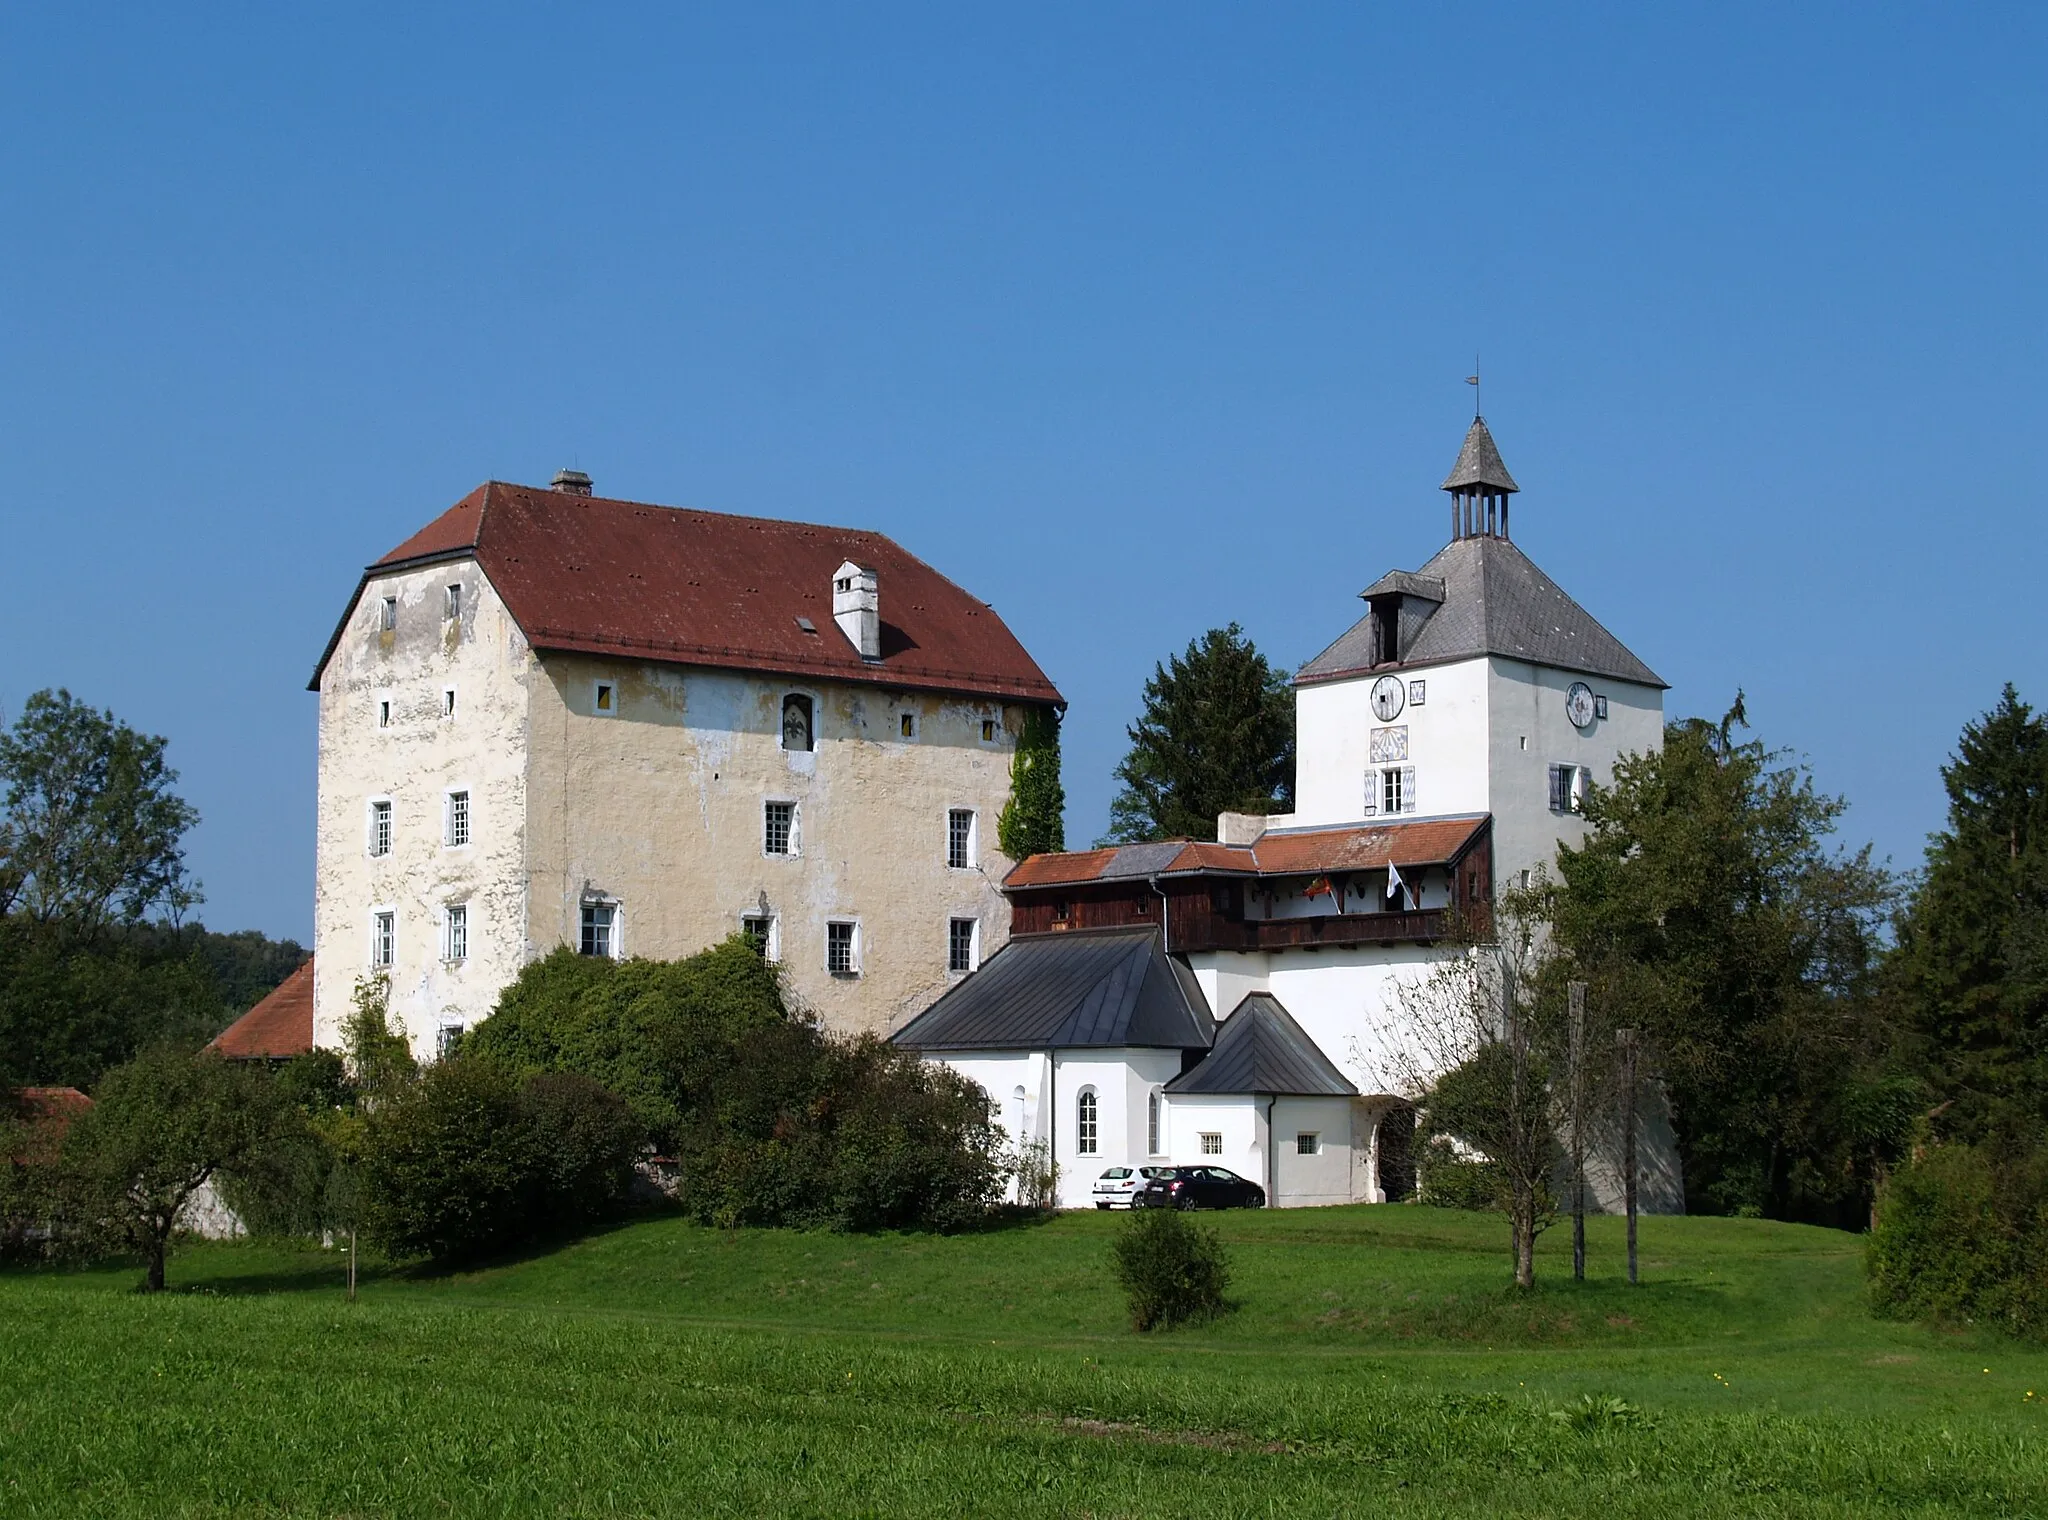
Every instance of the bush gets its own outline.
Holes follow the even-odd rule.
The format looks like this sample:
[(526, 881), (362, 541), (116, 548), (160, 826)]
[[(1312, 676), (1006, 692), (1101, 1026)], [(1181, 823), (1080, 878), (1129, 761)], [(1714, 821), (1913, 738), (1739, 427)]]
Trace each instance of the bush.
[(559, 952), (529, 967), (472, 1035), (465, 1052), (527, 1072), (577, 1073), (619, 1093), (658, 1147), (677, 1162), (679, 1201), (706, 1223), (813, 1226), (852, 1230), (895, 1228), (958, 1229), (982, 1219), (993, 1207), (1005, 1177), (986, 1095), (975, 1084), (874, 1037), (835, 1039), (786, 1004), (777, 969), (736, 938), (684, 961), (615, 963)]
[(1162, 1208), (1135, 1209), (1112, 1248), (1116, 1277), (1127, 1293), (1133, 1329), (1144, 1332), (1213, 1317), (1225, 1309), (1224, 1293), (1229, 1275), (1227, 1260), (1215, 1231), (1195, 1224), (1177, 1210)]
[(1418, 1200), (1427, 1206), (1490, 1212), (1499, 1207), (1505, 1184), (1497, 1169), (1484, 1159), (1461, 1154), (1449, 1140), (1440, 1136), (1429, 1139), (1419, 1148), (1417, 1178)]
[(531, 1224), (529, 1205), (535, 1167), (532, 1142), (520, 1107), (518, 1079), (494, 1062), (454, 1059), (426, 1068), (416, 1083), (370, 1114), (363, 1174), (364, 1232), (391, 1254), (461, 1261), (524, 1238)]
[(529, 1183), (535, 1226), (541, 1230), (614, 1214), (627, 1202), (633, 1182), (633, 1165), (643, 1146), (643, 1129), (624, 1100), (589, 1078), (573, 1073), (542, 1073), (527, 1080), (520, 1093), (518, 1107), (530, 1139), (532, 1176)]
[(1932, 1149), (1893, 1176), (1881, 1191), (1876, 1221), (1867, 1246), (1867, 1288), (1875, 1312), (1892, 1317), (1988, 1323), (2018, 1337), (2048, 1337), (2048, 1159), (2035, 1149), (2003, 1157), (1982, 1146), (1950, 1145)]

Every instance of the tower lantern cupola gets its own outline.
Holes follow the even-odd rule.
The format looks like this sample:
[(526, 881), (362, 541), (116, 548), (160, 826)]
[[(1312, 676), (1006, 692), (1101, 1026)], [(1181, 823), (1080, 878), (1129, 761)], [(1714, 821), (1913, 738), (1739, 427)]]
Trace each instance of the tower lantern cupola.
[(1452, 536), (1453, 540), (1481, 536), (1508, 538), (1508, 497), (1518, 490), (1481, 415), (1474, 418), (1453, 469), (1441, 488), (1453, 496)]

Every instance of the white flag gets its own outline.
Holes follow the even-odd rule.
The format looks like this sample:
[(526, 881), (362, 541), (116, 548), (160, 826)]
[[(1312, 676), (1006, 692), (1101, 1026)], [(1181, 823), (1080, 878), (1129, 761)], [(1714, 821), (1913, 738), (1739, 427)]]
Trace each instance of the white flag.
[(1396, 892), (1404, 888), (1405, 884), (1397, 865), (1390, 861), (1388, 869), (1388, 879), (1386, 891), (1386, 896), (1391, 899)]

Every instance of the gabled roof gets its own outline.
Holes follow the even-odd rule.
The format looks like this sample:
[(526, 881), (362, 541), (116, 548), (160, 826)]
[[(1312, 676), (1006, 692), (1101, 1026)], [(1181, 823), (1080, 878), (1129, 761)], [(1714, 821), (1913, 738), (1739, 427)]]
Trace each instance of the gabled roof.
[(1503, 493), (1514, 493), (1518, 490), (1482, 417), (1476, 416), (1462, 444), (1452, 471), (1441, 488), (1446, 491), (1463, 490), (1479, 487), (1490, 487)]
[(210, 1046), (231, 1059), (285, 1059), (311, 1051), (313, 1043), (314, 962), (310, 957), (273, 990), (213, 1040)]
[(891, 1037), (896, 1044), (923, 1050), (1044, 1050), (1098, 1047), (1206, 1049), (1215, 1030), (1204, 995), (1188, 969), (1166, 954), (1156, 928), (1133, 929), (1089, 930), (1016, 938)]
[(1336, 1068), (1270, 992), (1249, 993), (1220, 1027), (1210, 1055), (1165, 1086), (1169, 1094), (1248, 1094), (1284, 1096), (1357, 1096), (1358, 1089)]
[[(38, 1164), (57, 1160), (70, 1125), (93, 1106), (93, 1100), (77, 1088), (68, 1087), (27, 1087), (13, 1094), (15, 1115), (22, 1126), (14, 1132), (14, 1141), (20, 1148), (11, 1154), (0, 1154), (0, 1160), (23, 1164)], [(7, 1107), (4, 1093), (0, 1093), (0, 1111)]]
[(1453, 862), (1487, 826), (1488, 815), (1478, 814), (1383, 824), (1269, 830), (1250, 846), (1178, 841), (1033, 856), (1015, 866), (1002, 883), (1004, 891), (1194, 874), (1289, 875), (1382, 868), (1391, 862), (1407, 868)]
[[(368, 568), (357, 590), (379, 575), (445, 560), (475, 558), (533, 647), (1058, 704), (1061, 696), (994, 610), (883, 535), (859, 530), (658, 506), (489, 481)], [(831, 579), (848, 559), (878, 572), (882, 623), (880, 659), (866, 660), (833, 620)], [(310, 682), (313, 690), (346, 625), (345, 613)]]
[[(1507, 539), (1481, 535), (1453, 540), (1416, 573), (1443, 582), (1442, 602), (1411, 637), (1393, 669), (1493, 654), (1555, 668), (1663, 688), (1666, 684)], [(1371, 618), (1362, 619), (1296, 674), (1297, 685), (1348, 676), (1372, 669)]]

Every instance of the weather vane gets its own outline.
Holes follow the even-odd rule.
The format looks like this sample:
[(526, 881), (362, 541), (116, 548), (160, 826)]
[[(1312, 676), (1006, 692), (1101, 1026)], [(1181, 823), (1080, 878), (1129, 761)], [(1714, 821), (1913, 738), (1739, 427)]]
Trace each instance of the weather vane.
[(1474, 388), (1475, 418), (1482, 414), (1480, 403), (1480, 372), (1479, 355), (1475, 353), (1474, 373), (1466, 377), (1466, 383)]

